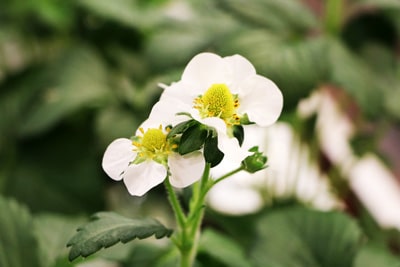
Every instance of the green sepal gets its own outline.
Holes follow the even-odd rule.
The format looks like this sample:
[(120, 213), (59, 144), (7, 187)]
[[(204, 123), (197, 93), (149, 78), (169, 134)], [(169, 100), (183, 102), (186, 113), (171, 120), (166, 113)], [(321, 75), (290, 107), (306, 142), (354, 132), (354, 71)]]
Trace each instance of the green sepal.
[(208, 130), (202, 125), (198, 123), (195, 123), (195, 124), (186, 129), (182, 134), (178, 147), (178, 150), (179, 154), (184, 155), (197, 150), (201, 149), (208, 135)]
[(209, 135), (205, 141), (204, 146), (204, 153), (205, 161), (211, 164), (211, 168), (219, 164), (222, 160), (224, 156), (224, 153), (219, 150), (218, 145), (218, 140), (217, 136)]
[(167, 136), (167, 139), (175, 136), (176, 135), (181, 134), (187, 130), (190, 127), (194, 125), (199, 124), (196, 120), (192, 119), (191, 120), (185, 121), (178, 124), (171, 129)]
[(240, 118), (240, 124), (243, 125), (248, 125), (253, 124), (255, 123), (250, 121), (248, 116), (247, 114), (243, 114)]
[(86, 257), (98, 251), (102, 248), (107, 248), (119, 242), (126, 243), (136, 238), (143, 239), (154, 235), (157, 239), (170, 236), (173, 231), (167, 228), (155, 219), (148, 218), (144, 219), (133, 219), (127, 218), (112, 212), (99, 212), (94, 215), (89, 223), (77, 229), (77, 233), (71, 238), (67, 244), (67, 247), (71, 247), (69, 255), (70, 262), (80, 256)]
[(248, 150), (251, 152), (253, 152), (253, 154), (247, 157), (242, 161), (242, 165), (245, 171), (249, 172), (250, 173), (254, 173), (265, 168), (266, 168), (267, 157), (261, 152), (258, 151), (258, 146), (255, 146)]
[(238, 140), (240, 147), (243, 143), (244, 139), (244, 130), (243, 126), (239, 125), (235, 125), (234, 127), (233, 125), (233, 133), (234, 137)]

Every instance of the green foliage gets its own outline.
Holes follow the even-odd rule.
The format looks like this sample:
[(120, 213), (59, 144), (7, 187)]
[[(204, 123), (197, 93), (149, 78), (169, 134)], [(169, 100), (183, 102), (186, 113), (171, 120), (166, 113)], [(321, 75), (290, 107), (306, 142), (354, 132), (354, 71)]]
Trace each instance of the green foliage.
[(26, 266), (41, 267), (38, 255), (38, 250), (37, 241), (32, 231), (33, 223), (31, 215), (27, 209), (13, 200), (9, 200), (0, 196), (0, 227), (1, 231), (0, 238), (0, 266), (5, 267), (21, 267)]
[[(316, 26), (317, 21), (313, 14), (301, 2), (294, 0), (289, 0), (285, 1), (273, 0), (268, 1), (256, 0), (248, 2), (241, 0), (224, 0), (219, 2), (221, 6), (239, 16), (249, 23), (253, 23), (260, 26), (265, 27), (284, 34), (291, 33), (302, 33)], [(292, 15), (296, 13), (296, 17)], [(246, 8), (243, 8), (245, 4)]]
[(263, 266), (267, 263), (272, 267), (283, 267), (300, 266), (315, 267), (319, 266), (328, 267), (351, 267), (353, 263), (355, 255), (361, 243), (361, 232), (355, 221), (339, 212), (329, 212), (327, 213), (309, 210), (302, 208), (291, 208), (265, 214), (257, 223), (257, 231), (259, 236), (251, 255), (256, 266)]
[[(332, 42), (330, 49), (332, 71), (331, 73), (333, 82), (338, 85), (346, 89), (356, 100), (362, 109), (367, 115), (372, 117), (382, 113), (383, 95), (374, 71), (369, 68), (369, 66), (364, 63), (348, 50), (340, 43)], [(374, 98), (374, 102), (370, 100)]]
[(400, 266), (400, 258), (395, 256), (387, 251), (386, 247), (379, 246), (375, 244), (369, 244), (362, 247), (358, 254), (355, 260), (354, 267), (373, 267), (377, 266), (384, 267), (396, 267)]
[(212, 258), (211, 262), (203, 266), (219, 266), (214, 262), (217, 261), (227, 266), (234, 267), (247, 267), (251, 266), (246, 256), (242, 247), (230, 238), (215, 231), (211, 230), (207, 230), (202, 233), (202, 235), (199, 246), (199, 257), (201, 258), (203, 253)]
[[(137, 212), (149, 198), (133, 199), (117, 191), (121, 200), (115, 205), (114, 185), (101, 170), (101, 158), (106, 146), (115, 138), (131, 136), (146, 117), (161, 92), (158, 83), (168, 84), (178, 79), (186, 63), (198, 52), (211, 51), (224, 56), (240, 53), (253, 63), (259, 73), (273, 80), (283, 91), (285, 103), (283, 116), (291, 117), (300, 100), (321, 87), (329, 86), (334, 92), (345, 91), (355, 102), (355, 109), (360, 118), (377, 125), (378, 131), (357, 132), (355, 152), (378, 151), (387, 129), (396, 129), (400, 120), (400, 72), (397, 47), (400, 33), (400, 5), (398, 0), (346, 0), (346, 12), (333, 13), (334, 23), (331, 30), (323, 25), (327, 15), (317, 4), (313, 9), (304, 3), (313, 1), (283, 0), (225, 0), (215, 1), (135, 0), (23, 1), (3, 0), (0, 9), (0, 201), (0, 267), (36, 266), (53, 267), (70, 266), (66, 244), (74, 229), (86, 215), (110, 206), (121, 210), (122, 203)], [(359, 215), (353, 220), (339, 213), (322, 213), (301, 209), (281, 210), (275, 205), (268, 212), (248, 217), (225, 218), (219, 222), (209, 215), (206, 226), (212, 228), (217, 224), (228, 236), (210, 229), (204, 232), (197, 266), (248, 266), (246, 255), (257, 266), (283, 267), (298, 266), (347, 267), (398, 266), (398, 258), (389, 251), (386, 244), (392, 240), (382, 233), (378, 224), (367, 230)], [(74, 258), (87, 255), (117, 242), (148, 235), (168, 236), (171, 231), (151, 220), (132, 220), (108, 213), (100, 213), (100, 217), (86, 225), (76, 235), (71, 251)], [(183, 138), (182, 154), (204, 147), (205, 160), (215, 167), (225, 155), (218, 149), (217, 137), (199, 128), (197, 122), (190, 120), (171, 129), (169, 137)], [(133, 246), (131, 253), (108, 258), (125, 266), (176, 266), (178, 255), (169, 242), (164, 246), (147, 243)], [(105, 222), (125, 222), (126, 228), (119, 228), (102, 236), (94, 231), (105, 228)], [(354, 220), (361, 223), (368, 239), (360, 246), (360, 232)], [(239, 142), (243, 141), (243, 129), (233, 131)], [(148, 205), (147, 212), (159, 212), (159, 205)], [(314, 124), (307, 124), (303, 132), (314, 132)], [(97, 242), (91, 243), (89, 234), (93, 234)], [(154, 189), (154, 194), (165, 197), (160, 191)], [(315, 140), (311, 133), (304, 139)], [(312, 145), (319, 152), (317, 140)], [(101, 252), (92, 257), (104, 257)]]
[(158, 245), (145, 243), (137, 244), (132, 250), (130, 254), (124, 262), (124, 266), (158, 267), (176, 267), (179, 263), (179, 255), (177, 250), (168, 248), (162, 247)]
[(137, 238), (141, 239), (149, 237), (153, 235), (158, 239), (164, 237), (168, 237), (173, 232), (154, 219), (130, 219), (111, 212), (101, 212), (94, 215), (91, 222), (78, 229), (78, 231), (66, 245), (71, 247), (69, 257), (71, 261), (80, 256), (86, 257), (96, 252), (102, 248), (110, 247), (119, 242), (125, 243)]
[(53, 214), (41, 214), (33, 218), (34, 230), (35, 235), (38, 241), (39, 254), (42, 267), (58, 266), (57, 264), (68, 263), (66, 256), (68, 252), (65, 244), (74, 233), (77, 224), (81, 224), (83, 220), (79, 218), (71, 218), (71, 217)]
[(22, 123), (20, 130), (20, 135), (25, 136), (39, 133), (50, 128), (60, 121), (74, 112), (76, 112), (83, 108), (91, 108), (101, 106), (109, 96), (106, 85), (106, 72), (100, 58), (92, 51), (86, 48), (75, 47), (74, 49), (65, 53), (57, 60), (51, 64), (46, 74), (48, 79), (45, 82), (47, 88), (41, 92), (40, 96), (24, 117)]

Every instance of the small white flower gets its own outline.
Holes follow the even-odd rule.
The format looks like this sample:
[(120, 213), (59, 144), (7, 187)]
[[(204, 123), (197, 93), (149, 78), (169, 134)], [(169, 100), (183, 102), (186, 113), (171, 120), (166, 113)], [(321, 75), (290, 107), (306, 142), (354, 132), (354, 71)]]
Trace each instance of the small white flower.
[(120, 138), (113, 141), (107, 148), (103, 157), (102, 166), (105, 172), (114, 180), (123, 180), (128, 190), (131, 195), (139, 196), (143, 195), (152, 188), (163, 182), (170, 171), (169, 181), (175, 187), (182, 188), (188, 186), (200, 179), (205, 165), (204, 157), (200, 151), (196, 151), (186, 155), (182, 156), (175, 152), (176, 145), (166, 138), (167, 134), (166, 130), (160, 125), (151, 120), (147, 120), (141, 126), (136, 133), (132, 140), (125, 138)]
[[(193, 118), (204, 124), (216, 129), (218, 134), (218, 146), (225, 156), (239, 162), (248, 155), (247, 151), (241, 149), (237, 140), (233, 136), (233, 126), (240, 125), (243, 120), (247, 120), (261, 126), (268, 126), (274, 123), (280, 115), (283, 105), (283, 99), (280, 89), (270, 80), (257, 74), (252, 64), (246, 59), (239, 55), (235, 55), (223, 58), (215, 54), (209, 53), (201, 53), (193, 58), (186, 67), (180, 80), (165, 88), (160, 100), (153, 108), (152, 114), (171, 117), (170, 114), (187, 113)], [(175, 117), (176, 122), (185, 120), (184, 116)]]

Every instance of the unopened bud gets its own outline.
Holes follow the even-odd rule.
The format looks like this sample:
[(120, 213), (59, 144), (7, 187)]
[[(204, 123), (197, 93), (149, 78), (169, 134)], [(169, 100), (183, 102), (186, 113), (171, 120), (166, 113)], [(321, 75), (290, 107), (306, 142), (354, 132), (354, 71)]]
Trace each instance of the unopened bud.
[(256, 147), (252, 147), (249, 151), (254, 153), (253, 154), (247, 157), (242, 161), (242, 165), (244, 168), (244, 170), (250, 173), (254, 173), (267, 167), (266, 165), (267, 159), (267, 158), (263, 153), (258, 151), (258, 146), (254, 146)]

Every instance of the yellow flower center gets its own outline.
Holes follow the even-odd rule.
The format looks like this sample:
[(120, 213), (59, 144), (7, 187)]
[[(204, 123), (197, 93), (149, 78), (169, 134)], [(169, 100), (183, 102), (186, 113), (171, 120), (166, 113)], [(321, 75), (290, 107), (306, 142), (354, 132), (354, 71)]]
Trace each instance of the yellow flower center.
[(143, 128), (139, 128), (139, 130), (143, 136), (134, 136), (132, 144), (137, 148), (133, 149), (138, 153), (136, 158), (132, 163), (140, 163), (146, 160), (153, 160), (159, 163), (167, 165), (168, 155), (172, 150), (178, 146), (175, 144), (171, 144), (167, 139), (167, 134), (162, 131), (162, 127), (161, 124), (159, 128), (151, 128), (144, 132)]
[(158, 129), (148, 129), (146, 133), (144, 135), (142, 139), (141, 145), (148, 150), (153, 152), (160, 151), (166, 146), (166, 134), (163, 133), (162, 130)]
[(228, 126), (239, 124), (239, 118), (235, 111), (239, 105), (239, 101), (237, 96), (232, 94), (226, 84), (214, 84), (201, 96), (197, 97), (194, 101), (194, 108), (198, 109), (202, 118), (211, 117), (218, 117), (224, 120)]

